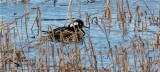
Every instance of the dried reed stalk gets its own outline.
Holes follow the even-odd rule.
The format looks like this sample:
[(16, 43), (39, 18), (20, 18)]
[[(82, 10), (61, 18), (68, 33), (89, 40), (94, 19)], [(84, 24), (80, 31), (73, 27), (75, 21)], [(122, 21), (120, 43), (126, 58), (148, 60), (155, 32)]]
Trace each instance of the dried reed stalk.
[(69, 4), (69, 8), (70, 16), (70, 21), (73, 22), (72, 17), (72, 0), (70, 0)]
[(142, 9), (138, 4), (136, 7), (136, 13), (138, 13), (139, 9), (143, 14), (146, 18), (147, 18), (151, 25), (152, 22), (146, 14), (144, 10), (142, 10)]
[(128, 72), (128, 60), (127, 53), (127, 49), (125, 48), (123, 48), (122, 51), (123, 52), (122, 61), (123, 72)]
[(107, 0), (106, 3), (106, 5), (104, 11), (105, 18), (109, 20), (111, 23), (112, 21), (112, 17), (111, 10), (109, 6), (110, 2), (110, 0)]
[(40, 37), (42, 37), (42, 30), (41, 26), (42, 28), (41, 23), (41, 8), (39, 7), (37, 7), (37, 18), (36, 16), (37, 20), (37, 24), (39, 31)]
[(81, 16), (81, 0), (78, 0), (78, 17), (80, 20)]
[(131, 14), (129, 5), (128, 0), (126, 0), (127, 7), (128, 11), (128, 17), (130, 21), (132, 17), (132, 14)]
[(151, 14), (152, 16), (152, 20), (154, 23), (155, 19), (154, 14), (150, 9), (144, 0), (142, 0), (145, 5)]
[(124, 1), (122, 0), (122, 2), (121, 11), (122, 11), (120, 15), (121, 17), (122, 25), (123, 31), (123, 35), (127, 34), (126, 33), (126, 26), (125, 21), (126, 23), (126, 17), (124, 9)]
[(160, 33), (156, 32), (155, 41), (155, 48), (159, 49), (158, 48), (159, 44), (159, 34)]
[(120, 18), (120, 11), (121, 13), (120, 8), (120, 4), (119, 0), (116, 0), (117, 12), (117, 19), (119, 22)]

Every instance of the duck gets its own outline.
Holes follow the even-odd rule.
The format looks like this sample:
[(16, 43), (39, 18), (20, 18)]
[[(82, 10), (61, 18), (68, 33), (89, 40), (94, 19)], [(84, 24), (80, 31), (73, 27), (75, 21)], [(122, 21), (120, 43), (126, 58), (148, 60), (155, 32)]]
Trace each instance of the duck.
[(61, 27), (59, 27), (50, 31), (47, 31), (48, 36), (51, 40), (51, 41), (66, 42), (78, 42), (83, 40), (85, 35), (85, 31), (83, 29), (84, 26), (85, 28), (84, 23), (81, 19), (77, 19), (75, 20), (67, 26)]

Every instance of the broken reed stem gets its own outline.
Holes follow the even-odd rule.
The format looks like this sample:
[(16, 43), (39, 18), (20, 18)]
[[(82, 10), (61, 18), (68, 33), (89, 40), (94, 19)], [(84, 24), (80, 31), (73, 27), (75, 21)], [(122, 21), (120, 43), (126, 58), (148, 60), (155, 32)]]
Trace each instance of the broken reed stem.
[(69, 4), (69, 8), (70, 16), (70, 22), (73, 23), (72, 16), (72, 0), (70, 0)]
[(137, 47), (135, 42), (136, 41), (132, 40), (133, 51), (135, 52), (133, 52), (134, 56), (134, 68), (137, 69), (137, 48), (135, 47)]
[(66, 71), (65, 70), (65, 68), (64, 55), (63, 47), (64, 46), (60, 45), (60, 49), (58, 49), (59, 55), (58, 53), (59, 61), (59, 70), (62, 72)]
[[(46, 58), (45, 59), (46, 63), (45, 61), (46, 64), (44, 68), (46, 68), (46, 71), (49, 72), (50, 72), (50, 65), (51, 67), (50, 60), (51, 62), (50, 58), (50, 54), (53, 54), (51, 53), (52, 49), (52, 47), (49, 47), (49, 41), (45, 41), (46, 46), (45, 49), (44, 48)], [(51, 50), (51, 51), (50, 51), (50, 50)]]
[[(137, 16), (138, 18), (137, 21), (138, 21), (138, 27), (140, 24), (141, 23), (141, 17), (140, 14), (137, 9)], [(138, 9), (138, 8), (137, 8)]]
[[(40, 38), (42, 37), (42, 32), (41, 19), (41, 8), (39, 7), (37, 7), (37, 25), (39, 29)], [(40, 40), (41, 40), (42, 39), (40, 39)]]
[(130, 11), (128, 0), (126, 0), (127, 7), (128, 11), (128, 17), (130, 21), (132, 17), (132, 15)]
[(86, 25), (89, 25), (89, 30), (90, 28), (90, 26), (91, 22), (90, 24), (91, 15), (90, 15), (87, 13), (85, 13), (86, 17)]
[[(38, 20), (37, 15), (31, 28), (32, 32), (33, 30), (34, 25), (37, 21), (37, 24), (38, 22), (37, 18)], [(37, 25), (38, 28), (38, 24)]]
[(81, 0), (78, 0), (78, 17), (80, 20), (81, 16)]
[[(90, 67), (93, 68), (92, 59), (92, 51), (90, 52), (90, 56), (86, 47), (86, 50), (85, 50), (88, 56), (90, 64)], [(90, 43), (91, 45), (90, 40), (90, 36), (88, 36), (89, 45)]]
[(143, 14), (148, 20), (151, 25), (152, 22), (149, 18), (144, 10), (142, 10), (142, 9), (138, 4), (136, 7), (136, 12), (138, 12), (140, 10)]
[(95, 50), (92, 43), (91, 39), (89, 39), (89, 43), (92, 50), (91, 51), (91, 58), (93, 54), (94, 62), (94, 69), (96, 70), (93, 70), (97, 72), (98, 70), (97, 65), (97, 61), (96, 56), (94, 50), (95, 52)]
[[(12, 56), (13, 65), (14, 63), (16, 51), (16, 36), (15, 27), (14, 30), (14, 46)], [(15, 69), (14, 67), (13, 69)], [(19, 58), (18, 57), (18, 59), (19, 59)]]
[(138, 51), (140, 55), (139, 54), (139, 59), (141, 66), (140, 67), (143, 72), (145, 72), (145, 70), (144, 63), (145, 65), (144, 61), (143, 52), (144, 51), (143, 46), (143, 42), (141, 37), (139, 35), (138, 37), (140, 41), (140, 43), (138, 45)]
[(119, 0), (116, 0), (117, 12), (117, 21), (121, 20), (120, 19), (120, 11), (121, 13), (120, 8), (120, 4)]
[[(27, 38), (28, 44), (29, 42), (29, 38), (28, 31), (28, 27), (29, 17), (29, 13), (28, 4), (28, 0), (26, 0), (26, 9), (24, 17), (25, 15), (25, 25)], [(28, 46), (28, 51), (29, 53), (30, 52), (30, 48)], [(29, 57), (30, 59), (29, 55), (30, 55), (28, 52), (28, 59)], [(27, 67), (29, 72), (29, 65)]]
[(152, 16), (152, 20), (154, 23), (155, 19), (154, 14), (150, 9), (144, 0), (142, 0), (145, 5), (151, 14)]
[[(102, 58), (103, 53), (102, 52), (104, 52), (102, 51), (102, 46), (100, 41), (100, 51), (99, 51), (99, 54), (100, 54), (100, 59), (101, 59), (100, 61), (101, 61), (101, 67), (103, 67), (101, 68), (102, 70), (104, 70), (104, 65), (103, 65), (103, 58)], [(103, 68), (103, 69), (102, 68)]]
[[(84, 44), (84, 64), (83, 69), (84, 67), (86, 72), (86, 67), (87, 61), (86, 59), (88, 54), (89, 57), (88, 52), (88, 51), (85, 41)], [(91, 59), (89, 58), (88, 56), (89, 60)], [(89, 37), (89, 36), (88, 35), (88, 37)]]
[(155, 48), (159, 49), (158, 48), (159, 44), (159, 34), (160, 33), (156, 32), (155, 43)]
[[(28, 30), (27, 32), (29, 18), (29, 13), (28, 4), (28, 0), (24, 0), (26, 1), (26, 5), (25, 18), (25, 23), (26, 27), (27, 39), (28, 37)], [(28, 41), (29, 43), (29, 38)]]
[(110, 2), (110, 0), (107, 0), (107, 2), (104, 10), (104, 14), (105, 18), (109, 20), (111, 23), (112, 21), (112, 15), (111, 10), (109, 6)]
[(29, 18), (29, 14), (28, 10), (26, 10), (25, 15), (25, 22), (26, 32), (28, 43), (29, 41), (28, 29), (27, 31), (28, 28), (28, 24)]
[(118, 71), (122, 70), (121, 69), (120, 64), (120, 55), (118, 51), (117, 46), (115, 44), (116, 54), (116, 66), (118, 67)]
[[(11, 38), (10, 33), (10, 28), (8, 24), (7, 26), (7, 31), (5, 33), (5, 40), (4, 49), (2, 49), (7, 51), (5, 52), (4, 53), (4, 57), (7, 58), (8, 57), (9, 58), (10, 57), (10, 53), (9, 53), (11, 45), (10, 47), (11, 43), (10, 42), (10, 36)], [(7, 61), (9, 60), (5, 59), (4, 62), (4, 69), (8, 68), (7, 67)], [(9, 66), (9, 68), (10, 68), (10, 67)]]
[[(79, 71), (80, 61), (81, 61), (80, 58), (80, 49), (78, 47), (74, 47), (77, 49), (75, 49), (76, 53), (75, 51), (76, 55), (75, 54), (76, 61), (75, 66), (76, 64), (75, 68), (75, 71), (78, 72)], [(81, 68), (80, 67), (80, 69), (81, 69)]]
[(141, 27), (142, 32), (142, 36), (143, 38), (144, 28), (144, 22), (142, 20), (142, 29)]
[(124, 1), (122, 0), (122, 2), (121, 11), (122, 11), (120, 15), (121, 15), (122, 26), (123, 30), (123, 35), (127, 34), (126, 33), (126, 26), (125, 21), (126, 23), (126, 17), (124, 9)]
[(122, 61), (123, 72), (128, 72), (128, 60), (127, 53), (127, 49), (125, 48), (123, 48), (122, 51), (123, 52)]
[(70, 21), (73, 22), (72, 17), (72, 0), (70, 0), (69, 3), (68, 9), (66, 14), (66, 18), (64, 26), (66, 26), (66, 22), (68, 18), (69, 12), (70, 14)]
[(111, 0), (106, 0), (106, 5), (108, 5), (109, 7), (110, 1)]
[(0, 33), (2, 31), (3, 21), (3, 16), (0, 15)]
[[(114, 63), (113, 55), (112, 48), (110, 48), (108, 54), (109, 56), (110, 54), (112, 63), (113, 65)], [(114, 71), (114, 66), (113, 69)]]
[(121, 10), (123, 14), (124, 12), (124, 1), (122, 0)]

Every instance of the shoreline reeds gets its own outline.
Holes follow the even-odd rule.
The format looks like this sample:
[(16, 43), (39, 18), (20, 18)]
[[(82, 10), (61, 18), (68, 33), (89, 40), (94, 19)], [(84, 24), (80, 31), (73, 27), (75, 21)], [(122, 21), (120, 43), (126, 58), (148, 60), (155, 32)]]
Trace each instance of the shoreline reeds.
[[(78, 71), (83, 72), (83, 71), (107, 72), (105, 71), (113, 72), (111, 71), (117, 72), (140, 71), (144, 72), (151, 71), (159, 71), (159, 65), (160, 61), (159, 57), (160, 53), (159, 42), (159, 32), (148, 31), (148, 26), (153, 23), (159, 24), (158, 17), (156, 22), (156, 16), (154, 12), (151, 12), (151, 10), (144, 0), (142, 1), (147, 9), (149, 10), (150, 15), (146, 14), (148, 13), (138, 4), (136, 4), (135, 9), (135, 13), (132, 13), (128, 0), (116, 0), (116, 19), (113, 19), (113, 9), (111, 6), (112, 0), (105, 0), (106, 4), (102, 11), (97, 12), (92, 14), (85, 12), (84, 18), (85, 22), (89, 27), (89, 33), (85, 33), (87, 34), (82, 44), (76, 41), (71, 43), (58, 42), (57, 43), (55, 39), (52, 43), (47, 36), (45, 37), (43, 36), (42, 29), (43, 26), (42, 21), (43, 21), (41, 16), (43, 12), (40, 6), (36, 7), (37, 13), (34, 23), (31, 28), (28, 28), (29, 23), (29, 19), (31, 12), (28, 6), (29, 0), (21, 0), (26, 2), (26, 10), (24, 14), (18, 18), (11, 20), (7, 21), (3, 21), (3, 17), (0, 17), (0, 71), (9, 71), (13, 72), (18, 71), (22, 71), (48, 72), (52, 71), (57, 72), (69, 72), (73, 71), (78, 72)], [(66, 15), (66, 19), (61, 20), (70, 20), (72, 23), (73, 15), (73, 4), (72, 0), (70, 0), (69, 3), (68, 10)], [(101, 32), (102, 38), (100, 38), (95, 41), (90, 30), (94, 30), (93, 26), (94, 27), (98, 28), (97, 32)], [(77, 18), (81, 18), (83, 17), (81, 0), (77, 0), (78, 7), (77, 14), (78, 12)], [(114, 39), (111, 39), (114, 34), (122, 36), (122, 41), (116, 44), (112, 43)], [(34, 27), (38, 28), (38, 37), (31, 37), (29, 31), (34, 31)], [(128, 32), (130, 24), (134, 24), (134, 30), (132, 31), (133, 35)], [(91, 0), (91, 4), (96, 4), (96, 0)], [(53, 30), (50, 25), (47, 30)], [(114, 26), (119, 26), (117, 30), (114, 29)], [(98, 14), (102, 14), (102, 16), (98, 16)], [(36, 22), (37, 26), (33, 26)], [(158, 16), (159, 18), (160, 12)], [(54, 39), (56, 37), (51, 38)], [(124, 38), (128, 38), (127, 40)]]

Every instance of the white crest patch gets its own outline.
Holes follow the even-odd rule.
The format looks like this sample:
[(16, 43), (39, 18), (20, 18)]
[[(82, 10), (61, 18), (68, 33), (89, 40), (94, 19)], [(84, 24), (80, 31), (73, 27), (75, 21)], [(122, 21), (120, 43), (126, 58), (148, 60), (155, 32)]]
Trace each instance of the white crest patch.
[(74, 22), (74, 25), (78, 25), (78, 22)]
[(72, 27), (79, 24), (77, 23), (79, 22), (75, 22), (72, 24), (70, 24), (70, 27)]

